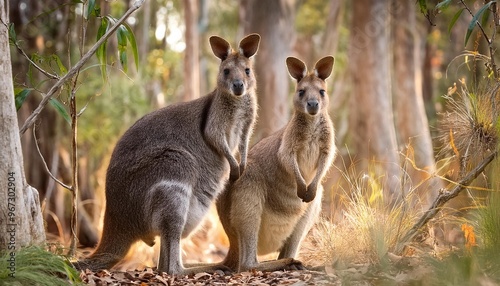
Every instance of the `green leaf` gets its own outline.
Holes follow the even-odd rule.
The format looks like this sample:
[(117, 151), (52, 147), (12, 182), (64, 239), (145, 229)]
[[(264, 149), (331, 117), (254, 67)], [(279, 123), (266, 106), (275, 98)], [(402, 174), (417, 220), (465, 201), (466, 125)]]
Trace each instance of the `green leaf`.
[(459, 10), (453, 17), (448, 26), (448, 34), (452, 33), (451, 32), (451, 30), (461, 15), (462, 13), (465, 9), (466, 8), (463, 8)]
[(56, 63), (58, 67), (60, 72), (62, 73), (60, 74), (65, 74), (67, 73), (67, 69), (66, 68), (63, 64), (61, 60), (58, 55), (53, 54), (52, 57), (52, 58)]
[[(107, 41), (105, 41), (99, 47), (96, 52), (96, 54), (98, 61), (100, 65), (101, 73), (104, 81), (106, 81), (107, 75), (107, 55), (106, 57), (107, 49)], [(97, 35), (97, 41), (106, 33), (109, 28), (110, 24), (109, 18), (105, 17), (101, 19), (101, 24), (98, 30)]]
[(420, 9), (421, 13), (424, 13), (422, 14), (427, 15), (427, 1), (425, 0), (418, 0), (418, 2)]
[(134, 57), (134, 59), (137, 71), (139, 68), (139, 61), (138, 50), (136, 41), (135, 36), (130, 26), (129, 25), (124, 23), (124, 25), (129, 33), (126, 34), (129, 42), (130, 42), (132, 49)]
[(127, 37), (128, 31), (125, 26), (121, 25), (120, 26), (117, 31), (117, 38), (118, 44), (119, 56), (120, 62), (125, 72), (129, 71), (128, 70), (128, 67), (127, 62), (128, 64), (127, 57), (127, 52), (126, 54), (127, 48)]
[(33, 89), (23, 89), (18, 92), (16, 92), (15, 97), (15, 101), (16, 109), (18, 112), (22, 105), (25, 101), (32, 90)]
[(440, 10), (446, 9), (449, 5), (451, 2), (451, 0), (445, 0), (440, 2), (434, 7), (435, 11)]
[(474, 16), (468, 27), (467, 32), (465, 38), (465, 42), (464, 46), (466, 46), (472, 32), (474, 28), (478, 22), (479, 17), (482, 15), (484, 11), (490, 7), (490, 5), (497, 1), (490, 1), (478, 10)]
[(14, 24), (12, 23), (10, 23), (9, 26), (9, 42), (12, 44), (17, 42), (17, 36), (14, 28)]
[(88, 19), (94, 12), (95, 4), (95, 0), (88, 0), (88, 7), (87, 12), (85, 16), (85, 19)]
[(129, 71), (128, 70), (128, 63), (126, 49), (119, 49), (119, 54), (120, 62), (125, 72)]
[(54, 98), (51, 98), (49, 101), (51, 104), (66, 121), (71, 124), (71, 119), (67, 111), (65, 106), (58, 100)]
[(128, 46), (127, 45), (127, 36), (128, 30), (122, 25), (121, 24), (117, 31), (117, 37), (118, 45), (124, 47)]
[(481, 19), (480, 23), (482, 27), (485, 27), (489, 18), (489, 17), (491, 13), (491, 12), (488, 8), (483, 14), (481, 18)]

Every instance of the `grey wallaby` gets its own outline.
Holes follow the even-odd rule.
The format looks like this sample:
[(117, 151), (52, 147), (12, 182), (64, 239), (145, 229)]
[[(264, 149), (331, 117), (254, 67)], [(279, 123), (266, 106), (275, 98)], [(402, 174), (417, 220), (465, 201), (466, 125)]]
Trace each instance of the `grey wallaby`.
[[(228, 185), (217, 200), (217, 210), (223, 226), (229, 238), (230, 246), (227, 256), (222, 263), (235, 271), (246, 271), (251, 269), (271, 271), (281, 269), (303, 269), (302, 263), (294, 258), (301, 242), (314, 223), (320, 212), (323, 188), (321, 182), (325, 174), (330, 167), (336, 154), (334, 139), (334, 128), (328, 113), (329, 98), (326, 92), (326, 79), (330, 76), (335, 58), (328, 56), (319, 60), (311, 73), (307, 72), (306, 65), (298, 59), (291, 57), (287, 58), (286, 63), (289, 73), (297, 82), (296, 91), (293, 96), (294, 110), (292, 118), (284, 128), (255, 144), (249, 152), (247, 168), (238, 180)], [(279, 259), (259, 263), (257, 255), (268, 254), (279, 250)]]
[(155, 236), (160, 236), (160, 250), (158, 270), (172, 274), (186, 274), (198, 272), (212, 272), (222, 268), (219, 264), (184, 268), (181, 258), (180, 240), (194, 231), (208, 211), (211, 204), (223, 189), (228, 179), (236, 181), (245, 168), (249, 141), (256, 119), (257, 108), (256, 81), (252, 69), (252, 59), (258, 50), (260, 39), (259, 34), (251, 34), (241, 40), (235, 52), (226, 40), (216, 36), (210, 37), (210, 44), (213, 52), (221, 61), (215, 90), (208, 95), (192, 101), (174, 104), (145, 115), (127, 130), (114, 149), (106, 175), (106, 205), (102, 237), (95, 252), (87, 258), (74, 264), (78, 269), (109, 269), (124, 257), (133, 243), (140, 240), (151, 246), (155, 243)]

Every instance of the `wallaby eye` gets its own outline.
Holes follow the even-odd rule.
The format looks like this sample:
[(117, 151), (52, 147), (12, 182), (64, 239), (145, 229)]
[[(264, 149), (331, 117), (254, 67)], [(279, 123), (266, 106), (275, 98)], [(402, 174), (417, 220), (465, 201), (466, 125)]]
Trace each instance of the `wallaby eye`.
[(245, 70), (246, 75), (250, 75), (250, 70), (251, 69), (247, 68)]
[(226, 69), (223, 70), (224, 74), (225, 75), (229, 75), (230, 71), (230, 70), (226, 68)]
[(306, 90), (300, 89), (298, 92), (299, 96), (302, 97), (304, 95), (305, 91)]
[(320, 94), (323, 98), (325, 95), (325, 90), (321, 89), (320, 92)]

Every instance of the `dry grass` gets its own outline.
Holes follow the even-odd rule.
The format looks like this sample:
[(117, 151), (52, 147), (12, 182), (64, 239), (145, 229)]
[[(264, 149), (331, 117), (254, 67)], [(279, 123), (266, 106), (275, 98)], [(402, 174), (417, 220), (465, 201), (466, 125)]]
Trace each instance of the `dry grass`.
[(460, 158), (462, 173), (472, 165), (482, 159), (498, 147), (500, 127), (500, 83), (492, 80), (487, 80), (485, 83), (471, 91), (467, 87), (463, 81), (459, 85), (449, 89), (448, 94), (444, 97), (449, 106), (449, 111), (441, 113), (438, 126), (439, 135), (438, 139), (442, 143), (441, 154), (453, 154)]
[(301, 257), (307, 264), (318, 265), (345, 265), (365, 263), (374, 264), (382, 264), (386, 262), (388, 253), (393, 251), (400, 237), (409, 230), (418, 217), (417, 208), (409, 208), (409, 202), (413, 201), (414, 192), (410, 191), (401, 202), (391, 206), (384, 205), (383, 193), (384, 177), (376, 177), (372, 174), (363, 174), (356, 178), (351, 175), (344, 174), (352, 188), (344, 197), (342, 204), (343, 211), (341, 219), (336, 222), (328, 218), (321, 218), (309, 235), (307, 240), (304, 244), (304, 250)]

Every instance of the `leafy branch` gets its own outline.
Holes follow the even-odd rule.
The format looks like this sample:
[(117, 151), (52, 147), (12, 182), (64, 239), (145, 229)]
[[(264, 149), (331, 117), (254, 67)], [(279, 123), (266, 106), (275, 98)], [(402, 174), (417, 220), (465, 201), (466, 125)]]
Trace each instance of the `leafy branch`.
[(141, 7), (145, 0), (136, 0), (132, 6), (126, 11), (124, 15), (111, 26), (106, 32), (74, 66), (62, 77), (57, 81), (43, 97), (37, 108), (32, 112), (23, 125), (20, 129), (20, 135), (24, 134), (26, 130), (32, 126), (36, 121), (40, 115), (41, 112), (55, 93), (68, 81), (73, 78), (83, 66), (96, 52), (99, 48), (124, 22), (131, 14)]

